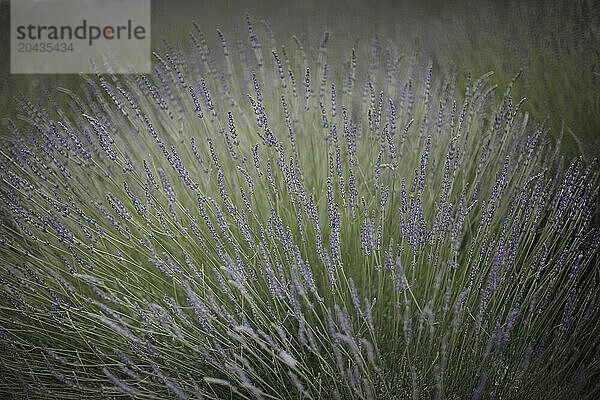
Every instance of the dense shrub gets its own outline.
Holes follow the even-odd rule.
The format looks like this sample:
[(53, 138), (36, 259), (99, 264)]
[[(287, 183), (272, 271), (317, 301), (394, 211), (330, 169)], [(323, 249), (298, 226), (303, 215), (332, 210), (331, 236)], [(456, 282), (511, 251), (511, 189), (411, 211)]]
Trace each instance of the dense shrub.
[[(468, 79), (465, 91), (457, 91), (457, 71), (438, 71), (414, 49), (400, 49), (375, 34), (367, 49), (326, 34), (317, 49), (297, 42), (286, 47), (277, 42), (268, 25), (255, 28), (247, 14), (247, 40), (219, 31), (222, 49), (209, 49), (199, 26), (189, 35), (189, 46), (168, 44), (156, 51), (152, 77), (134, 74), (85, 76), (80, 95), (65, 89), (36, 103), (20, 97), (21, 116), (11, 122), (13, 133), (3, 144), (0, 193), (2, 281), (0, 330), (3, 393), (62, 399), (78, 397), (196, 398), (566, 398), (599, 396), (598, 229), (592, 225), (598, 194), (598, 166), (578, 159), (570, 164), (549, 141), (544, 123), (535, 124), (510, 95), (519, 75), (502, 90), (488, 83), (489, 74)], [(342, 56), (330, 57), (330, 40)], [(115, 72), (125, 67), (106, 61)]]

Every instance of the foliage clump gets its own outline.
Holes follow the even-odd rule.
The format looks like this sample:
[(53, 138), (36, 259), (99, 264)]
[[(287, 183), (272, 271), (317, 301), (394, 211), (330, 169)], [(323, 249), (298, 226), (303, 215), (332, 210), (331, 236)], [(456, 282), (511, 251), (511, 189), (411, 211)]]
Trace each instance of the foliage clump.
[(440, 73), (411, 49), (399, 48), (376, 35), (369, 46), (344, 48), (337, 57), (330, 56), (329, 34), (314, 48), (297, 40), (294, 46), (282, 46), (269, 30), (258, 30), (246, 14), (248, 38), (233, 41), (219, 29), (220, 50), (210, 49), (198, 25), (187, 43), (156, 50), (152, 76), (132, 74), (86, 77), (79, 94), (66, 90), (35, 103), (20, 97), (22, 114), (1, 149), (0, 189), (2, 282), (0, 325), (2, 378), (0, 392), (52, 398), (283, 398), (551, 398), (592, 397), (599, 395), (598, 229), (593, 224), (598, 192), (598, 165), (577, 160), (569, 164), (549, 142), (544, 124), (534, 124), (510, 93), (519, 75), (502, 91), (487, 82), (490, 74), (467, 80), (466, 90), (457, 90), (457, 72)]

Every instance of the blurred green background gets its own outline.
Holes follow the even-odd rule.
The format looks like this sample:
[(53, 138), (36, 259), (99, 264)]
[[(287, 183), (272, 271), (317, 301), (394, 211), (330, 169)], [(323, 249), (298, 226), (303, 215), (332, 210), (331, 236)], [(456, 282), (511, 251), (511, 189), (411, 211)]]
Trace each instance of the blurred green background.
[[(196, 20), (214, 50), (220, 50), (215, 29), (221, 28), (228, 38), (233, 51), (236, 25), (242, 38), (247, 38), (244, 12), (249, 12), (255, 24), (255, 30), (262, 42), (268, 46), (266, 31), (260, 21), (264, 19), (271, 25), (279, 44), (293, 45), (292, 35), (296, 35), (306, 47), (317, 47), (325, 31), (331, 32), (330, 45), (334, 54), (338, 46), (348, 51), (357, 38), (362, 52), (368, 50), (374, 32), (378, 32), (384, 40), (391, 40), (397, 47), (410, 49), (418, 46), (421, 58), (433, 62), (435, 72), (457, 68), (460, 86), (469, 70), (475, 78), (489, 71), (494, 71), (492, 82), (499, 84), (498, 96), (509, 80), (522, 68), (523, 74), (513, 90), (515, 101), (527, 96), (524, 107), (538, 122), (548, 116), (552, 137), (557, 137), (564, 125), (564, 150), (570, 158), (582, 153), (587, 157), (598, 156), (600, 148), (600, 2), (591, 0), (559, 1), (384, 1), (349, 0), (341, 1), (242, 1), (236, 0), (164, 1), (152, 0), (152, 46), (163, 46), (162, 39), (187, 42), (192, 20)], [(76, 88), (81, 81), (76, 75), (10, 75), (10, 1), (0, 0), (0, 127), (3, 136), (7, 134), (6, 118), (18, 112), (13, 98), (21, 92), (35, 99), (42, 85), (53, 91), (58, 86)], [(346, 62), (349, 54), (339, 61)]]

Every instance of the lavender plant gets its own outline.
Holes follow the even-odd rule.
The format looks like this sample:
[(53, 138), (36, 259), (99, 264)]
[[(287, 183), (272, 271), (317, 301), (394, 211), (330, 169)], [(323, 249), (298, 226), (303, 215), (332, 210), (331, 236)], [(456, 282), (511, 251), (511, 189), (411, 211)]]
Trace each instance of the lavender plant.
[[(3, 142), (0, 195), (2, 280), (0, 361), (3, 369), (0, 392), (18, 397), (69, 398), (287, 399), (496, 398), (594, 398), (600, 395), (598, 228), (593, 224), (598, 194), (598, 163), (568, 162), (549, 141), (545, 124), (536, 124), (510, 93), (518, 75), (502, 90), (488, 83), (491, 73), (468, 80), (465, 92), (456, 91), (457, 72), (442, 73), (415, 51), (374, 36), (368, 47), (351, 46), (327, 32), (319, 43), (279, 43), (268, 25), (258, 26), (246, 15), (246, 38), (217, 30), (220, 48), (210, 48), (200, 26), (195, 25), (186, 44), (169, 44), (155, 51), (153, 73), (85, 77), (79, 94), (65, 89), (36, 103), (19, 97), (22, 115), (10, 121), (13, 134)], [(335, 41), (341, 55), (330, 56), (330, 41)]]

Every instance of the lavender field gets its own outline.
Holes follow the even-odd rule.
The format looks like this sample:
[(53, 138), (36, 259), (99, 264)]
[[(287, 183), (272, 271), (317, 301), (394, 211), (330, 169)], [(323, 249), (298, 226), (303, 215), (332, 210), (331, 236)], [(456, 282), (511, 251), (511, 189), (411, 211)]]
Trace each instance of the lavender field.
[[(130, 73), (126, 60), (95, 60), (117, 73), (54, 77), (13, 76), (4, 71), (0, 172), (0, 398), (113, 399), (595, 399), (600, 397), (599, 180), (598, 151), (600, 59), (590, 50), (600, 43), (599, 10), (589, 2), (514, 5), (507, 14), (564, 19), (565, 34), (553, 44), (550, 25), (533, 31), (511, 19), (503, 31), (486, 7), (440, 11), (441, 5), (366, 4), (351, 0), (345, 11), (328, 4), (309, 22), (317, 5), (228, 7), (214, 3), (153, 3), (152, 74)], [(474, 38), (481, 16), (489, 29)], [(462, 12), (463, 24), (449, 22)], [(498, 49), (513, 46), (512, 56)], [(535, 47), (548, 39), (549, 48)]]

